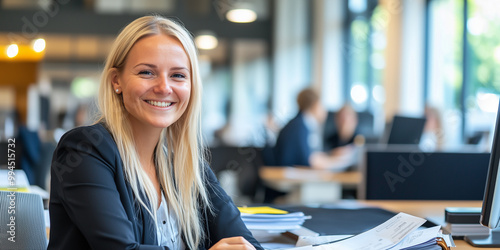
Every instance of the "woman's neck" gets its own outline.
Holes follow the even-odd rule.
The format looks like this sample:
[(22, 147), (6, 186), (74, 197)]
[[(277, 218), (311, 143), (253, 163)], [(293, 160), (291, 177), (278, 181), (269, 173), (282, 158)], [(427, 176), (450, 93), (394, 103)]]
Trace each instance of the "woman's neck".
[(144, 167), (148, 167), (153, 160), (154, 152), (161, 135), (161, 129), (152, 129), (144, 128), (136, 126), (132, 126), (132, 131), (134, 140), (135, 148), (137, 152), (140, 159), (142, 165)]

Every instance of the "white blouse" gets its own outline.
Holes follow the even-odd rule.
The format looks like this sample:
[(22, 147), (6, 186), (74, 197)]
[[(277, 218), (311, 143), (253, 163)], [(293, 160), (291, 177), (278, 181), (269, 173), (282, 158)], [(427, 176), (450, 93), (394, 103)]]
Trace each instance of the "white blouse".
[(161, 202), (160, 206), (157, 211), (157, 216), (156, 220), (157, 224), (157, 237), (159, 246), (166, 246), (172, 249), (185, 249), (184, 243), (179, 232), (179, 227), (176, 214), (173, 209), (169, 210), (167, 201), (162, 191)]

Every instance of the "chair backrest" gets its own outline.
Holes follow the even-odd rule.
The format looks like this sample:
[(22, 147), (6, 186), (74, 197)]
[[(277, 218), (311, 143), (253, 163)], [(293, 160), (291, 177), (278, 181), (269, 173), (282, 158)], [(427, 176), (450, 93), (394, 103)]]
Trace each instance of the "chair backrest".
[(9, 249), (18, 250), (32, 249), (34, 250), (47, 248), (47, 240), (42, 199), (38, 194), (18, 192), (0, 191), (0, 249)]
[(213, 147), (209, 149), (210, 153), (210, 165), (217, 177), (220, 177), (220, 174), (225, 171), (231, 171), (237, 174), (237, 187), (242, 195), (245, 195), (253, 199), (256, 193), (261, 186), (261, 182), (258, 171), (259, 171), (259, 167), (263, 165), (262, 152), (262, 148), (248, 147), (239, 147), (224, 146), (220, 147)]
[(359, 112), (357, 113), (358, 117), (358, 122), (356, 130), (358, 134), (360, 134), (366, 137), (369, 137), (374, 136), (374, 117), (372, 113), (368, 111), (362, 111), (364, 112)]
[(433, 152), (411, 151), (367, 151), (362, 169), (364, 179), (359, 190), (359, 198), (366, 199), (392, 200), (396, 199), (413, 200), (482, 200), (483, 198), (490, 153), (466, 152)]

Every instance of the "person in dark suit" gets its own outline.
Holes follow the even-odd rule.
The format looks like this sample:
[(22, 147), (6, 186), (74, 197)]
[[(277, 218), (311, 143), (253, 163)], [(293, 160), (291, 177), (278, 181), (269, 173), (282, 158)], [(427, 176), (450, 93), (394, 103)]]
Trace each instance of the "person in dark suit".
[(318, 93), (311, 88), (306, 88), (299, 93), (297, 97), (297, 103), (299, 108), (299, 112), (293, 119), (288, 122), (280, 132), (274, 148), (274, 160), (275, 165), (284, 166), (308, 166), (314, 168), (321, 169), (342, 170), (348, 167), (351, 163), (352, 153), (350, 152), (345, 155), (341, 155), (330, 152), (323, 152), (323, 137), (322, 133), (323, 129), (323, 124), (326, 118), (326, 112), (321, 103)]
[(67, 132), (61, 139), (54, 153), (51, 170), (50, 216), (51, 230), (48, 249), (263, 249), (241, 221), (239, 211), (220, 186), (205, 160), (201, 140), (200, 120), (202, 91), (196, 52), (191, 36), (182, 26), (168, 19), (158, 16), (148, 16), (136, 19), (123, 29), (114, 42), (104, 68), (98, 97), (100, 117), (94, 125), (80, 127)]

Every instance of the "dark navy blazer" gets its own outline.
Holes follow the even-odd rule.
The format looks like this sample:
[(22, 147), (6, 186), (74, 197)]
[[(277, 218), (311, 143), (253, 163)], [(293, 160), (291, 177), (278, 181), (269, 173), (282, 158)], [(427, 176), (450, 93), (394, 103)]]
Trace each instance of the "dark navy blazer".
[[(123, 164), (117, 147), (111, 135), (101, 123), (87, 127), (81, 127), (71, 130), (62, 137), (54, 153), (51, 171), (50, 212), (50, 219), (51, 229), (48, 249), (168, 249), (157, 245), (156, 230), (154, 220), (142, 206), (138, 205), (131, 189), (124, 175)], [(199, 249), (205, 249), (209, 248), (223, 238), (238, 236), (243, 236), (258, 249), (262, 248), (245, 226), (240, 217), (240, 213), (229, 197), (222, 189), (209, 167), (205, 167), (206, 171), (206, 185), (215, 213), (207, 211), (200, 211), (203, 225), (205, 225), (206, 237), (205, 241), (200, 244)]]
[(309, 145), (308, 139), (309, 135), (309, 131), (304, 121), (303, 115), (300, 111), (296, 117), (289, 121), (279, 133), (276, 144), (274, 148), (275, 161), (275, 165), (282, 166), (291, 166), (296, 165), (309, 166), (309, 156), (311, 155), (312, 151)]

